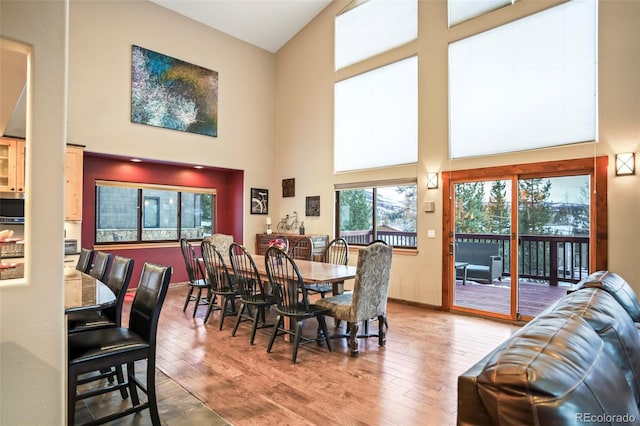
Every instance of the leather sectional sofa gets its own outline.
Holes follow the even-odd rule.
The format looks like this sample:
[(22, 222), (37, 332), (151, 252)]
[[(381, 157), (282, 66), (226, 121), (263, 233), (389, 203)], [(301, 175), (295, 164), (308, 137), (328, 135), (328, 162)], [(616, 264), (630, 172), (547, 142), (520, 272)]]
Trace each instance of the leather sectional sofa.
[(606, 271), (598, 271), (577, 284), (577, 289), (556, 302), (469, 369), (458, 378), (458, 425), (520, 425), (640, 424), (640, 334), (637, 327), (640, 322), (640, 302), (630, 285), (617, 274)]

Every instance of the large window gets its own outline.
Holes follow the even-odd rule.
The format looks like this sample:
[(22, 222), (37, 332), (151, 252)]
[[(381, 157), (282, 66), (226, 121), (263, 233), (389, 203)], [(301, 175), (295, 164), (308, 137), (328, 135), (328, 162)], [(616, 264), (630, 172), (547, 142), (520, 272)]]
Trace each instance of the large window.
[(102, 181), (96, 184), (96, 243), (131, 242), (176, 241), (180, 238), (200, 239), (213, 233), (214, 225), (215, 190), (204, 190), (196, 188), (187, 188)]
[(450, 158), (457, 158), (509, 152), (595, 140), (597, 133), (597, 3), (593, 0), (574, 0), (471, 37), (449, 44), (449, 82)]
[(409, 42), (417, 38), (418, 19), (417, 14), (417, 0), (370, 0), (363, 2), (355, 3), (356, 7), (343, 11), (335, 19), (335, 70), (342, 68)]
[(450, 27), (459, 23), (463, 22), (508, 5), (513, 4), (514, 0), (485, 0), (481, 1), (475, 0), (447, 0), (448, 10), (448, 18)]
[(336, 226), (338, 227), (336, 234), (345, 239), (352, 245), (365, 245), (377, 239), (382, 240), (395, 247), (413, 248), (417, 247), (417, 184), (415, 180), (403, 182), (387, 182), (341, 185), (336, 185), (336, 195), (338, 206)]
[(414, 56), (350, 78), (336, 83), (334, 105), (334, 168), (336, 172), (357, 170), (413, 163), (417, 162), (418, 152), (418, 60)]

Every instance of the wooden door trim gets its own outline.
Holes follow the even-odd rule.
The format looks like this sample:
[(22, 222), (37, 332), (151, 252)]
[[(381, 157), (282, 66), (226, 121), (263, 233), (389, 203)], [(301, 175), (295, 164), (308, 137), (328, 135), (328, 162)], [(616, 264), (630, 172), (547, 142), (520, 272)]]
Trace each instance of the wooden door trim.
[(452, 228), (453, 202), (452, 181), (465, 180), (488, 180), (496, 178), (503, 179), (516, 175), (521, 178), (542, 177), (555, 177), (578, 174), (587, 174), (591, 176), (591, 190), (596, 192), (591, 197), (593, 204), (591, 210), (591, 235), (595, 240), (590, 246), (591, 253), (590, 260), (590, 266), (592, 271), (608, 269), (608, 233), (607, 178), (608, 156), (601, 156), (569, 160), (529, 163), (473, 169), (449, 171), (442, 171), (443, 218), (442, 261), (442, 310), (451, 311), (452, 301), (449, 283), (451, 279), (451, 264), (450, 245), (453, 241)]

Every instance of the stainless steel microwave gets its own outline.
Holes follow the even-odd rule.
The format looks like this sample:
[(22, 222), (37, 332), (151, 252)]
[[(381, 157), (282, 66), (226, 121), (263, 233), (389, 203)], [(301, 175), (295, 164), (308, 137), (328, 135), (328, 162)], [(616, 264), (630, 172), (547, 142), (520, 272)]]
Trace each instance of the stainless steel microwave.
[(24, 199), (4, 198), (0, 198), (0, 223), (24, 223)]

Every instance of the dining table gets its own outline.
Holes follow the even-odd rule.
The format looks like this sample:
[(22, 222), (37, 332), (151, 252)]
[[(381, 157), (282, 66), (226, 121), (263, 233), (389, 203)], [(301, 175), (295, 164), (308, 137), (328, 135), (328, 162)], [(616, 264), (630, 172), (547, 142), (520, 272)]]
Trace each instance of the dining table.
[[(331, 283), (333, 295), (343, 294), (344, 290), (344, 281), (355, 278), (356, 270), (356, 266), (336, 264), (307, 260), (294, 259), (300, 273), (305, 284)], [(262, 279), (268, 280), (268, 276), (266, 268), (265, 259), (265, 255), (252, 255), (257, 267), (259, 273)]]
[(116, 301), (116, 295), (106, 284), (90, 275), (77, 270), (73, 267), (69, 266), (65, 266), (64, 270), (65, 296), (64, 302), (65, 314), (73, 312), (91, 310), (100, 310), (115, 305)]

